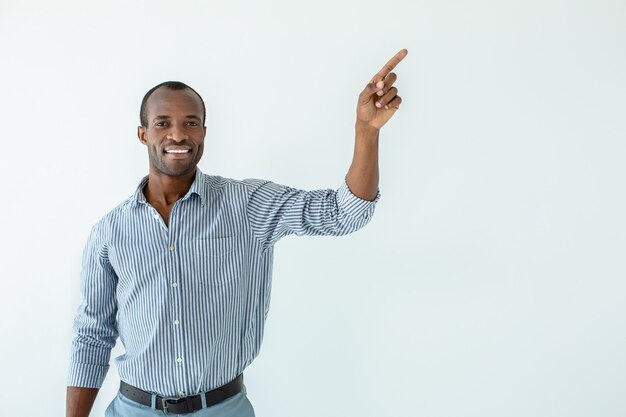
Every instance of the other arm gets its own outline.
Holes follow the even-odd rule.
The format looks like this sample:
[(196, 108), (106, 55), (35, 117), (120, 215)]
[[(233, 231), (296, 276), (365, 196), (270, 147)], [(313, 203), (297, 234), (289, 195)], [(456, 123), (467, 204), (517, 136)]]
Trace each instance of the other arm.
[(92, 230), (83, 254), (81, 277), (81, 288), (83, 300), (76, 314), (74, 325), (75, 336), (72, 345), (66, 396), (66, 417), (87, 417), (89, 414), (109, 367), (110, 350), (114, 347), (117, 336), (116, 318), (117, 308), (115, 293), (118, 278), (108, 260), (108, 251), (105, 244), (105, 234), (98, 223)]
[(94, 403), (99, 390), (98, 388), (71, 387), (67, 387), (66, 402), (66, 417), (88, 417)]

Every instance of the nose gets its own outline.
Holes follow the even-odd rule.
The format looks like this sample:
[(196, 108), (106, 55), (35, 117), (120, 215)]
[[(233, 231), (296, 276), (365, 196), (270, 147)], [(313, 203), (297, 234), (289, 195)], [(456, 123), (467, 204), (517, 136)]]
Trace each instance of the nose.
[(168, 132), (167, 139), (169, 139), (178, 142), (188, 139), (187, 135), (181, 127), (175, 125), (170, 128)]

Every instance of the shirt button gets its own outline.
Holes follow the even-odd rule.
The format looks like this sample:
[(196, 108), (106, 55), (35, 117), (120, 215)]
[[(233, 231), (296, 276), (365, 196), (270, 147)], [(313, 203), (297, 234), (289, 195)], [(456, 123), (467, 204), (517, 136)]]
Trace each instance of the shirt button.
[(178, 283), (177, 282), (173, 282), (172, 285), (173, 288), (177, 288), (178, 287)]
[(179, 363), (183, 362), (182, 361), (182, 359), (183, 358), (180, 357), (176, 358), (176, 362)]
[(174, 325), (179, 325), (180, 323), (181, 322), (177, 319), (175, 320), (174, 321)]
[(170, 245), (172, 246), (169, 246), (169, 250), (173, 252), (175, 249), (174, 245)]
[(179, 392), (179, 396), (182, 397), (186, 396), (185, 395), (185, 391), (180, 390)]
[(158, 220), (160, 216), (159, 214), (155, 214), (154, 217), (154, 218)]

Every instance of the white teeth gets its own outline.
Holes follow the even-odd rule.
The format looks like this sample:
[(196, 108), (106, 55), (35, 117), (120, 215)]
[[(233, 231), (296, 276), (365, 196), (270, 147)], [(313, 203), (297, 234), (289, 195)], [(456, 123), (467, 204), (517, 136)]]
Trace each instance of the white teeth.
[(190, 150), (166, 150), (166, 153), (186, 153), (190, 152)]

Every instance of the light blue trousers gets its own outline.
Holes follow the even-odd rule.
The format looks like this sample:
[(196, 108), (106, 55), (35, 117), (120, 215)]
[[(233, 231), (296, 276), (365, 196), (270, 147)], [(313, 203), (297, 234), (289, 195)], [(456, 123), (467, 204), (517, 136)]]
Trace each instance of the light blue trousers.
[[(192, 413), (182, 414), (178, 414), (179, 416), (200, 417), (255, 417), (253, 408), (247, 397), (247, 392), (245, 384), (241, 392), (217, 404), (202, 409)], [(118, 391), (117, 395), (109, 405), (105, 412), (105, 417), (161, 417), (166, 416), (164, 412), (155, 408), (140, 404), (129, 399), (124, 396)], [(169, 414), (171, 416), (177, 416), (177, 414)]]

